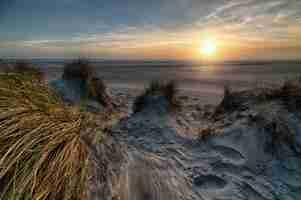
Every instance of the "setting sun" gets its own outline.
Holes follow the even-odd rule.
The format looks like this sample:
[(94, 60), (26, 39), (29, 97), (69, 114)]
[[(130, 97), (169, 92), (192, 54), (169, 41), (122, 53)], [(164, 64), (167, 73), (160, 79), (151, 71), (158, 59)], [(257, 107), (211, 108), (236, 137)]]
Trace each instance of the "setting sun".
[(210, 57), (214, 56), (216, 53), (217, 49), (217, 45), (215, 41), (208, 39), (206, 40), (204, 40), (201, 44), (200, 49), (200, 53), (205, 56)]

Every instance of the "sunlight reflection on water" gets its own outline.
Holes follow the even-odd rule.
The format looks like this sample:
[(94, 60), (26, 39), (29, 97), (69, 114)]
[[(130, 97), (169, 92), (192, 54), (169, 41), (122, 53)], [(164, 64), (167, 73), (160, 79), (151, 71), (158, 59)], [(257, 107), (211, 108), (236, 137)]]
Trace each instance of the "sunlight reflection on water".
[[(216, 65), (194, 66), (163, 66), (165, 67), (157, 66), (120, 66), (100, 67), (96, 63), (98, 73), (108, 84), (110, 86), (116, 88), (143, 89), (149, 81), (158, 79), (161, 80), (176, 80), (183, 91), (192, 92), (198, 95), (206, 96), (208, 98), (216, 98), (222, 96), (224, 85), (229, 85), (236, 89), (243, 89), (255, 86), (258, 82), (265, 81), (271, 81), (278, 82), (284, 79), (301, 74), (301, 66), (298, 64), (292, 64), (280, 63), (282, 64), (262, 65)], [(48, 66), (43, 69), (47, 71), (48, 79), (55, 79), (59, 77), (62, 71), (62, 67), (54, 67)]]

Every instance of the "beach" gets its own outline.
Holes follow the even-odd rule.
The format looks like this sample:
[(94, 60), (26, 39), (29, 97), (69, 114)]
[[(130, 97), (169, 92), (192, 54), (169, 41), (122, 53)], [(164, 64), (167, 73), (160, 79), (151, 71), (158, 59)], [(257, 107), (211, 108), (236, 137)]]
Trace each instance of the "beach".
[[(18, 145), (5, 145), (3, 152), (15, 148), (14, 152), (23, 151), (18, 155), (29, 156), (33, 158), (22, 163), (24, 167), (33, 160), (38, 163), (35, 170), (45, 174), (38, 177), (40, 182), (45, 176), (51, 180), (53, 174), (58, 177), (58, 186), (66, 181), (77, 186), (71, 190), (85, 189), (81, 194), (87, 195), (87, 199), (156, 200), (174, 199), (179, 200), (229, 200), (251, 200), (297, 199), (301, 194), (301, 178), (300, 165), (301, 140), (300, 123), (301, 82), (298, 65), (285, 68), (272, 66), (253, 66), (261, 73), (256, 73), (251, 66), (196, 67), (146, 66), (137, 67), (131, 66), (93, 66), (83, 61), (75, 61), (69, 65), (46, 66), (40, 63), (40, 69), (24, 65), (23, 70), (2, 73), (0, 83), (2, 118), (4, 134), (0, 138), (4, 145), (8, 140), (13, 143), (38, 137), (34, 142), (29, 142), (29, 149), (18, 148)], [(6, 153), (3, 160), (7, 163), (17, 162), (7, 170), (18, 170), (18, 163), (14, 155)], [(41, 168), (40, 161), (47, 166), (56, 166), (52, 156), (57, 156), (56, 163), (66, 163), (67, 167)], [(53, 189), (52, 180), (45, 185), (52, 195), (58, 196), (62, 194)], [(41, 145), (45, 151), (37, 151), (40, 157), (32, 157), (36, 145)], [(22, 178), (28, 174), (24, 173), (19, 179), (18, 187), (23, 187)], [(39, 184), (25, 185), (29, 188), (40, 188)], [(73, 175), (64, 176), (58, 175), (69, 173), (70, 168)], [(31, 173), (31, 179), (35, 180), (35, 173)], [(141, 68), (148, 72), (142, 75)], [(231, 84), (223, 84), (231, 79)], [(45, 73), (39, 73), (41, 68)], [(140, 77), (134, 73), (141, 73)]]
[(301, 0), (103, 0), (99, 1), (59, 0), (44, 1), (28, 0), (24, 1), (0, 0), (0, 69), (0, 200), (214, 200), (301, 200)]
[[(283, 81), (295, 77), (301, 73), (301, 64), (297, 62), (287, 62), (243, 63), (226, 63), (207, 65), (193, 64), (182, 62), (162, 62), (130, 61), (114, 61), (110, 62), (106, 61), (92, 61), (98, 76), (102, 78), (108, 86), (113, 94), (129, 96), (130, 99), (140, 93), (145, 86), (152, 80), (174, 80), (178, 85), (181, 96), (186, 96), (191, 99), (199, 99), (203, 105), (210, 104), (216, 105), (220, 102), (223, 95), (224, 86), (228, 86), (236, 90), (242, 90), (266, 84), (279, 84)], [(63, 71), (64, 62), (69, 62), (62, 60), (45, 60), (33, 60), (32, 62), (39, 66), (42, 70), (46, 72), (46, 79), (49, 81), (60, 78)]]

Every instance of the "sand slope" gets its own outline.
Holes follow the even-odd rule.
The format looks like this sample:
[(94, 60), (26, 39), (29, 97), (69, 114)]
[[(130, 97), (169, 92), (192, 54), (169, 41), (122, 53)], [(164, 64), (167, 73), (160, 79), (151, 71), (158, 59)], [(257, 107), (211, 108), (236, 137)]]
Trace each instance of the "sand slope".
[[(127, 199), (175, 199), (242, 200), (299, 199), (301, 195), (301, 159), (300, 155), (301, 145), (301, 123), (297, 113), (288, 112), (280, 103), (272, 102), (258, 106), (254, 104), (248, 110), (231, 112), (212, 120), (212, 135), (205, 140), (198, 140), (190, 136), (197, 134), (190, 132), (179, 124), (175, 114), (168, 113), (164, 99), (157, 98), (150, 106), (146, 106), (143, 111), (131, 116), (114, 127), (113, 132), (128, 148), (128, 153), (131, 157), (128, 169), (128, 184), (130, 188)], [(285, 132), (295, 134), (293, 143), (286, 137)], [(276, 134), (283, 134), (278, 141)]]
[[(196, 199), (205, 200), (288, 200), (301, 198), (301, 111), (289, 109), (283, 104), (283, 100), (277, 98), (267, 101), (259, 102), (245, 91), (243, 97), (232, 97), (235, 101), (228, 105), (231, 109), (225, 109), (220, 112), (220, 107), (217, 112), (194, 106), (183, 108), (181, 113), (169, 113), (167, 100), (162, 96), (151, 96), (142, 110), (129, 116), (115, 125), (111, 131), (113, 138), (124, 146), (125, 154), (109, 174), (108, 179), (104, 188), (108, 188), (108, 195), (104, 192), (100, 193), (105, 196), (97, 195), (98, 187), (93, 188), (94, 196), (90, 199), (110, 199), (133, 200), (192, 200)], [(198, 140), (199, 128), (205, 125), (209, 130), (209, 136)], [(185, 98), (185, 102), (190, 102), (189, 98)], [(194, 117), (188, 112), (192, 111)]]

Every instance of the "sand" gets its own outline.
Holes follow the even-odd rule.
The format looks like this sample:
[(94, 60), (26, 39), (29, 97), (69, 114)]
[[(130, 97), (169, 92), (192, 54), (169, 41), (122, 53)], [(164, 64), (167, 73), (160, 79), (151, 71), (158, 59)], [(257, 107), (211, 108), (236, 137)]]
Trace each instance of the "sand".
[[(217, 115), (215, 113), (216, 105), (204, 105), (202, 99), (192, 94), (186, 95), (180, 94), (177, 98), (181, 105), (181, 109), (176, 112), (168, 112), (168, 103), (164, 97), (160, 96), (151, 97), (151, 105), (145, 105), (141, 112), (133, 113), (132, 108), (133, 102), (139, 91), (134, 92), (115, 89), (110, 93), (117, 103), (119, 109), (126, 113), (126, 117), (114, 125), (111, 131), (113, 138), (125, 147), (125, 156), (122, 170), (118, 171), (119, 176), (111, 179), (119, 182), (117, 191), (111, 186), (115, 196), (106, 196), (106, 199), (139, 200), (164, 200), (168, 199), (179, 200), (262, 200), (299, 199), (301, 194), (301, 120), (299, 111), (288, 111), (278, 99), (258, 105), (246, 98), (247, 108), (241, 109), (237, 107), (232, 111)], [(200, 137), (200, 133), (207, 129), (210, 134), (206, 137)], [(90, 199), (99, 199), (97, 195)]]
[[(266, 105), (259, 106), (251, 105), (250, 109), (243, 111), (236, 111), (216, 119), (209, 119), (215, 106), (205, 105), (195, 97), (187, 96), (181, 96), (182, 110), (177, 114), (169, 114), (164, 108), (164, 99), (137, 114), (130, 114), (127, 119), (116, 125), (113, 132), (127, 145), (129, 155), (133, 158), (130, 162), (129, 169), (129, 185), (136, 188), (125, 199), (147, 199), (191, 199), (224, 200), (250, 200), (297, 199), (301, 196), (301, 147), (301, 122), (297, 113), (290, 113), (277, 102), (272, 102)], [(272, 138), (273, 131), (268, 127), (269, 123), (264, 120), (282, 120), (295, 135), (294, 150), (288, 143), (273, 143)], [(198, 132), (203, 128), (208, 126), (212, 128), (213, 135), (203, 140), (198, 139)], [(148, 167), (135, 165), (140, 162), (133, 154), (149, 162)], [(153, 158), (160, 160), (158, 164), (151, 165)], [(127, 102), (132, 102), (130, 96)], [(142, 181), (142, 185), (136, 184)], [(260, 121), (253, 120), (258, 118)]]

